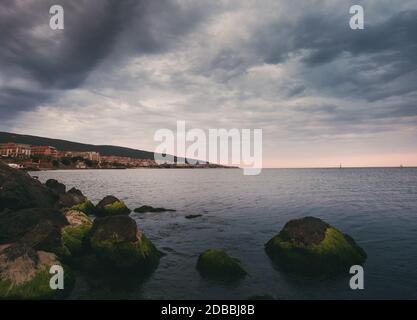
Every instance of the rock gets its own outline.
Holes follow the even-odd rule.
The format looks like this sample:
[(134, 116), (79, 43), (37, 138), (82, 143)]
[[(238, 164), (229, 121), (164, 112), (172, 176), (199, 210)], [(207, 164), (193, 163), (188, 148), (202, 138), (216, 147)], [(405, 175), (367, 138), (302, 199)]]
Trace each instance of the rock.
[(37, 250), (52, 252), (61, 256), (65, 256), (69, 254), (63, 246), (61, 238), (61, 228), (49, 220), (44, 221), (36, 225), (18, 241), (28, 245)]
[(49, 188), (49, 189), (53, 191), (57, 194), (65, 194), (66, 190), (66, 186), (63, 184), (54, 179), (49, 179), (45, 182), (45, 186)]
[(233, 281), (238, 280), (245, 277), (247, 273), (243, 269), (240, 265), (238, 260), (233, 258), (229, 257), (225, 251), (216, 249), (209, 249), (200, 254), (197, 264), (197, 269), (203, 277), (216, 280), (220, 280)]
[(138, 230), (136, 223), (133, 219), (127, 216), (119, 215), (100, 218), (94, 220), (92, 228), (89, 234), (89, 242), (92, 250), (100, 260), (112, 269), (126, 269), (141, 273), (152, 271), (156, 268), (159, 262), (160, 253), (142, 232)]
[(196, 214), (192, 215), (188, 215), (184, 217), (187, 219), (192, 219), (197, 218), (203, 216), (200, 214)]
[(344, 273), (348, 274), (349, 268), (353, 265), (360, 265), (364, 263), (366, 259), (366, 254), (363, 249), (359, 247), (351, 237), (341, 232), (320, 219), (312, 217), (306, 217), (301, 219), (292, 220), (287, 223), (278, 235), (269, 240), (265, 246), (266, 253), (278, 266), (285, 270), (310, 274), (327, 274)]
[(16, 211), (7, 210), (0, 213), (0, 244), (4, 244), (19, 241), (23, 241), (40, 250), (50, 249), (52, 247), (59, 246), (60, 238), (60, 229), (69, 224), (60, 210), (49, 208), (30, 208)]
[[(70, 269), (60, 263), (55, 254), (42, 251), (37, 251), (25, 244), (9, 244), (0, 246), (0, 298), (15, 299), (41, 299), (64, 298), (72, 288), (74, 283), (74, 279)], [(64, 269), (64, 290), (54, 290), (50, 288), (50, 283), (51, 275), (49, 272), (51, 265), (61, 265)]]
[(107, 196), (104, 198), (97, 204), (96, 209), (96, 216), (100, 216), (126, 215), (128, 214), (132, 211), (128, 208), (127, 208), (123, 201), (113, 196)]
[(151, 206), (144, 205), (138, 208), (134, 209), (134, 212), (138, 213), (155, 212), (174, 212), (177, 210), (171, 209), (159, 208), (155, 208)]
[(61, 208), (66, 208), (80, 211), (84, 213), (90, 215), (95, 214), (95, 207), (87, 197), (83, 195), (81, 191), (75, 188), (73, 188), (64, 194), (60, 194), (59, 204)]
[(79, 205), (87, 201), (87, 198), (83, 195), (81, 191), (75, 188), (71, 188), (69, 191), (64, 194), (61, 194), (60, 197), (59, 202), (61, 207), (66, 208), (70, 208), (74, 206)]
[(27, 208), (31, 208), (54, 207), (58, 198), (56, 194), (38, 181), (34, 179), (24, 172), (16, 169), (11, 168), (7, 165), (0, 161), (0, 212), (6, 208), (16, 210)]
[(95, 215), (96, 213), (96, 209), (92, 202), (88, 199), (82, 203), (75, 205), (70, 208), (73, 210), (80, 211), (88, 215)]
[(69, 224), (69, 225), (62, 228), (62, 244), (68, 251), (71, 256), (79, 255), (85, 251), (84, 244), (88, 234), (91, 229), (92, 225), (92, 221), (87, 215), (80, 211), (74, 210), (69, 210), (64, 213), (65, 217)]

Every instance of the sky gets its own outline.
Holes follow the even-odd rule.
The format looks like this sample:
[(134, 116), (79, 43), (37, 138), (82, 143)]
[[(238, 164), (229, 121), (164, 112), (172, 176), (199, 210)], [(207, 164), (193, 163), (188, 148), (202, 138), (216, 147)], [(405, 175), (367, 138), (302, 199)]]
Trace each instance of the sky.
[[(314, 1), (272, 0), (253, 1), (241, 0), (169, 0), (135, 1), (85, 0), (57, 1), (1, 0), (0, 5), (0, 131), (36, 135), (94, 144), (111, 144), (153, 151), (159, 143), (153, 139), (155, 131), (162, 128), (175, 129), (177, 120), (186, 121), (187, 128), (263, 129), (263, 167), (315, 167), (352, 166), (417, 166), (417, 0)], [(363, 5), (365, 15), (365, 30), (351, 30), (349, 8), (355, 4)], [(59, 3), (64, 9), (64, 30), (52, 30), (49, 26), (49, 7)]]

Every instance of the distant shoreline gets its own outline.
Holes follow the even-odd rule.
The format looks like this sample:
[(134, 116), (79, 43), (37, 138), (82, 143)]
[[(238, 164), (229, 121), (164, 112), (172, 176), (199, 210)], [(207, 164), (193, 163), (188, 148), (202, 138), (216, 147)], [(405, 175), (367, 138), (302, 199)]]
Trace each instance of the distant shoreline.
[[(37, 170), (29, 170), (21, 169), (29, 172), (50, 171), (74, 171), (97, 170), (141, 170), (139, 169), (149, 170), (153, 169), (155, 170), (172, 169), (177, 170), (181, 169), (188, 170), (196, 170), (200, 169), (204, 170), (211, 169), (244, 169), (239, 167), (135, 167), (131, 168), (40, 168)], [(393, 167), (379, 167), (374, 166), (370, 167), (345, 167), (341, 168), (337, 167), (305, 167), (295, 168), (285, 167), (279, 168), (262, 168), (262, 170), (332, 170), (369, 169), (417, 169), (417, 166)]]
[(158, 170), (167, 169), (171, 170), (172, 169), (176, 170), (181, 169), (192, 170), (203, 169), (201, 170), (214, 169), (242, 169), (238, 167), (135, 167), (131, 168), (40, 168), (37, 170), (33, 170), (33, 168), (27, 169), (29, 170), (21, 169), (29, 172), (50, 171), (75, 171), (96, 170), (134, 170), (143, 169), (148, 170), (153, 169)]

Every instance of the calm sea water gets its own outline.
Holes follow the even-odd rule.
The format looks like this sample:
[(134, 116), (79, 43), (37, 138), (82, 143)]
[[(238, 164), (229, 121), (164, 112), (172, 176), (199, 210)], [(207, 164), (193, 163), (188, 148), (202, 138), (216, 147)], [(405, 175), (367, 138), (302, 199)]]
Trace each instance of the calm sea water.
[[(159, 249), (165, 253), (156, 272), (144, 283), (138, 283), (137, 288), (129, 292), (111, 292), (112, 297), (156, 299), (245, 299), (254, 295), (270, 295), (279, 299), (310, 299), (417, 298), (417, 169), (411, 168), (346, 169), (264, 169), (259, 176), (244, 176), (240, 169), (157, 169), (50, 171), (32, 173), (42, 181), (52, 178), (58, 179), (70, 187), (77, 187), (95, 203), (108, 194), (114, 195), (125, 201), (131, 209), (145, 204), (176, 209), (176, 212), (139, 214), (131, 213), (132, 217)], [(285, 274), (275, 269), (263, 249), (265, 243), (282, 228), (288, 220), (304, 216), (314, 216), (322, 218), (342, 231), (351, 235), (367, 252), (368, 258), (365, 268), (365, 290), (349, 290), (349, 278), (327, 279), (311, 279)], [(207, 248), (223, 248), (232, 256), (237, 258), (250, 275), (238, 284), (226, 285), (211, 282), (201, 278), (195, 268), (198, 255)], [(80, 280), (71, 298), (89, 297), (89, 288)], [(184, 218), (190, 214), (202, 214), (202, 217), (190, 220)]]

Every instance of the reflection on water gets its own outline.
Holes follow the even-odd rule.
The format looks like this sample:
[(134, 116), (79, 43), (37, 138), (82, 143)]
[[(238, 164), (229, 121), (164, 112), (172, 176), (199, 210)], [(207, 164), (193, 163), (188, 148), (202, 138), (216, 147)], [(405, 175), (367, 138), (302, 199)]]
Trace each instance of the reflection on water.
[[(176, 212), (138, 214), (130, 214), (159, 249), (166, 254), (161, 260), (159, 267), (149, 280), (129, 293), (112, 293), (115, 297), (182, 299), (245, 299), (254, 295), (271, 295), (279, 299), (362, 298), (417, 298), (417, 168), (382, 169), (265, 169), (260, 176), (244, 176), (239, 169), (205, 169), (195, 170), (183, 169), (89, 170), (35, 172), (42, 182), (49, 178), (58, 179), (69, 187), (77, 187), (95, 203), (108, 194), (118, 196), (132, 209), (144, 204), (158, 207), (175, 208)], [(280, 230), (287, 220), (309, 215), (319, 217), (352, 236), (367, 252), (368, 258), (365, 268), (365, 290), (353, 291), (349, 289), (348, 278), (315, 280), (282, 273), (274, 268), (263, 249), (264, 243)], [(230, 255), (239, 259), (249, 275), (237, 285), (223, 285), (202, 279), (194, 268), (198, 255), (207, 248), (225, 248)], [(85, 297), (87, 288), (80, 280), (72, 298)], [(184, 217), (191, 214), (202, 214), (202, 217), (189, 220)]]

